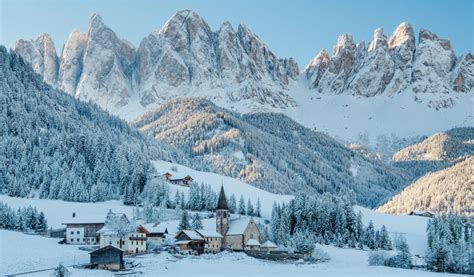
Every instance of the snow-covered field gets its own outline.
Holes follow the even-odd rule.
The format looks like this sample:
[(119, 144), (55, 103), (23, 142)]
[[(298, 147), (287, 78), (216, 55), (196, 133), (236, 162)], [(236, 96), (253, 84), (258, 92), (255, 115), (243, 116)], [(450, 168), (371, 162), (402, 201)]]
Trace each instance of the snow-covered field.
[[(141, 265), (133, 270), (142, 273), (142, 276), (266, 276), (403, 276), (440, 276), (441, 274), (421, 271), (400, 269), (367, 265), (367, 251), (348, 249), (340, 249), (329, 245), (320, 247), (329, 254), (331, 260), (326, 263), (317, 264), (295, 263), (280, 263), (260, 260), (249, 257), (242, 253), (221, 253), (216, 255), (188, 256), (174, 256), (166, 253), (145, 255), (126, 259)], [(62, 245), (55, 243), (59, 240), (23, 234), (18, 232), (0, 230), (0, 275), (9, 274), (55, 267), (61, 262), (65, 265), (87, 263), (89, 259), (87, 252), (78, 249), (78, 246)], [(70, 268), (72, 276), (111, 276), (111, 272), (96, 270), (76, 269)], [(36, 272), (25, 276), (49, 276), (51, 271)], [(6, 247), (7, 242), (15, 242), (16, 247)]]

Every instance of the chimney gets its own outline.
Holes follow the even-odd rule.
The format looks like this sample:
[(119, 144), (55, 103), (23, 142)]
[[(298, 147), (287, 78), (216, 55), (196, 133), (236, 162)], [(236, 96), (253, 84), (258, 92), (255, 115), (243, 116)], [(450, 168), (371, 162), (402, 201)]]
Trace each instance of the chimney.
[(72, 214), (73, 219), (75, 216), (76, 218), (76, 213), (74, 211)]

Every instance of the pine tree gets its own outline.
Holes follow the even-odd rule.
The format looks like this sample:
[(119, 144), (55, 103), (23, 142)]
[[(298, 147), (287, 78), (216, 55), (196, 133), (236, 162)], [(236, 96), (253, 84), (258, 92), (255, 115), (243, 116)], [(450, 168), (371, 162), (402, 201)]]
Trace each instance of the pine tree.
[(385, 250), (391, 250), (392, 248), (391, 241), (387, 230), (385, 226), (386, 225), (382, 225), (380, 232), (379, 241), (379, 247)]
[(260, 200), (258, 197), (255, 211), (255, 216), (260, 217), (261, 217), (261, 205)]
[(245, 215), (246, 211), (245, 202), (243, 197), (242, 194), (239, 200), (239, 204), (238, 209), (239, 214), (244, 215)]
[(194, 230), (198, 230), (203, 229), (203, 227), (200, 215), (198, 214), (200, 213), (195, 213), (193, 216), (191, 225)]
[(230, 214), (231, 213), (235, 213), (237, 210), (237, 204), (236, 199), (234, 194), (233, 193), (230, 197), (228, 204)]
[(365, 234), (364, 239), (364, 243), (368, 248), (373, 250), (374, 249), (376, 248), (375, 233), (374, 226), (372, 221), (370, 221), (369, 224), (364, 233)]
[(182, 213), (181, 220), (178, 227), (178, 230), (187, 230), (191, 229), (189, 222), (188, 214), (186, 210), (185, 209)]
[(246, 214), (250, 216), (254, 216), (254, 210), (253, 205), (250, 200), (249, 198), (247, 204), (247, 209)]

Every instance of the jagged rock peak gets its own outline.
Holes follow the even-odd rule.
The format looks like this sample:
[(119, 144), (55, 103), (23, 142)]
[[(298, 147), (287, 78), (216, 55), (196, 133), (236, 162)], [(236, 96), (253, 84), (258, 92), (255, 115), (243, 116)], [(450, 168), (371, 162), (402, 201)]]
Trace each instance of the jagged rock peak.
[(387, 46), (387, 38), (385, 34), (384, 35), (384, 31), (382, 28), (378, 28), (374, 30), (373, 39), (370, 44), (368, 50), (370, 52), (379, 48), (386, 48)]
[(431, 41), (436, 41), (446, 50), (452, 50), (452, 48), (450, 40), (446, 39), (440, 39), (437, 35), (430, 31), (425, 29), (421, 29), (419, 33), (419, 44), (426, 43), (424, 42)]
[(19, 54), (26, 61), (31, 64), (35, 72), (42, 76), (44, 81), (49, 84), (55, 86), (57, 81), (59, 67), (59, 63), (54, 43), (49, 34), (45, 33), (41, 33), (35, 40), (25, 40), (21, 39), (16, 42), (15, 48), (15, 52)]
[(336, 44), (334, 48), (333, 49), (333, 56), (339, 56), (341, 52), (341, 50), (345, 49), (349, 49), (352, 50), (356, 48), (356, 46), (353, 40), (352, 35), (348, 34), (344, 34), (339, 36)]
[(90, 26), (95, 24), (99, 24), (102, 23), (102, 18), (99, 14), (95, 13), (92, 13), (89, 18), (89, 24)]
[(220, 30), (225, 29), (229, 29), (233, 31), (234, 31), (234, 30), (231, 23), (228, 21), (224, 21), (226, 22), (223, 22), (220, 28)]
[(199, 28), (204, 28), (207, 32), (211, 32), (210, 28), (203, 18), (194, 11), (192, 10), (186, 9), (179, 11), (167, 21), (163, 27), (159, 32), (165, 34), (170, 33), (174, 33), (180, 30), (180, 29), (188, 31), (195, 31)]
[(326, 49), (322, 49), (313, 59), (311, 59), (307, 66), (307, 68), (326, 62), (328, 63), (330, 59), (329, 55)]
[(406, 43), (407, 44), (411, 46), (409, 47), (415, 49), (415, 37), (414, 32), (412, 27), (409, 23), (405, 22), (402, 22), (395, 30), (390, 38), (388, 42), (388, 46), (390, 49), (401, 45)]

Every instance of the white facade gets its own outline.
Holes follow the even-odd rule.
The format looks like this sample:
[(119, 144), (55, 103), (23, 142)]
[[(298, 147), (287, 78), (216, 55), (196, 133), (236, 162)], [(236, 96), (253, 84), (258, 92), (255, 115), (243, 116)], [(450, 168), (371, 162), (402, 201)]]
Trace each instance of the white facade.
[(116, 234), (106, 233), (100, 233), (100, 247), (104, 247), (108, 245), (112, 245), (123, 250), (127, 253), (140, 253), (146, 251), (146, 243), (147, 239), (145, 234), (134, 232), (136, 233), (131, 233), (126, 236), (122, 239), (122, 244), (120, 247), (120, 238)]
[(83, 244), (85, 243), (84, 232), (85, 231), (83, 227), (69, 227), (67, 228), (66, 229), (66, 240), (68, 244)]

